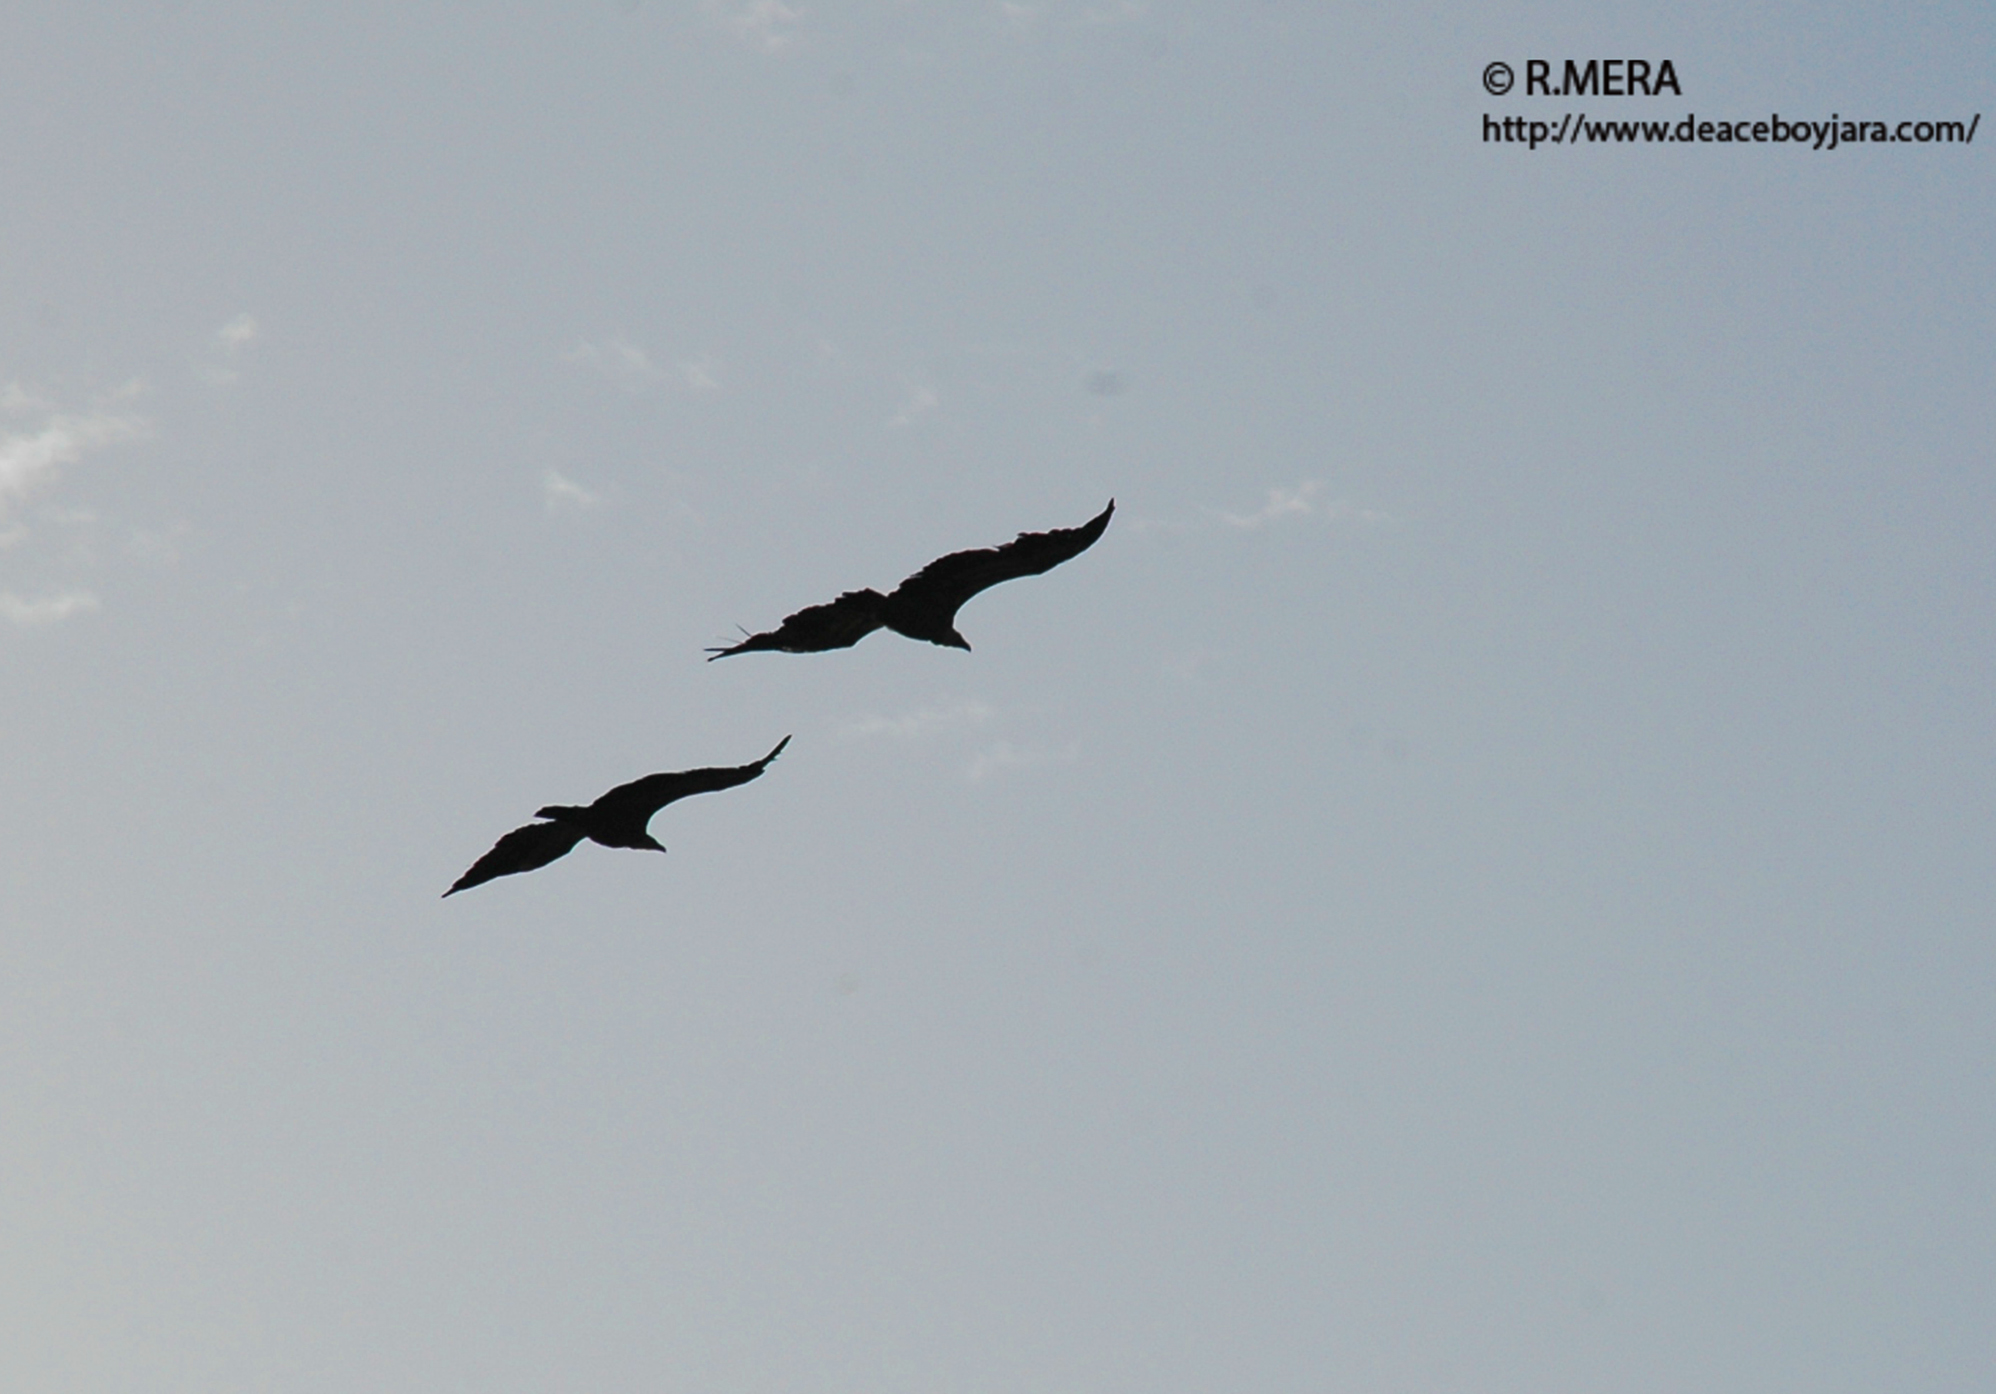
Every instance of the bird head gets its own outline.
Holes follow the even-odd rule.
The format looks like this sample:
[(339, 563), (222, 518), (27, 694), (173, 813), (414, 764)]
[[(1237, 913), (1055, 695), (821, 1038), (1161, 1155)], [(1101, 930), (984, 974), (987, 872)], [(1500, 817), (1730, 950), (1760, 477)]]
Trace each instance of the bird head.
[(971, 651), (971, 646), (968, 642), (953, 626), (940, 642), (948, 646), (960, 648), (965, 651)]

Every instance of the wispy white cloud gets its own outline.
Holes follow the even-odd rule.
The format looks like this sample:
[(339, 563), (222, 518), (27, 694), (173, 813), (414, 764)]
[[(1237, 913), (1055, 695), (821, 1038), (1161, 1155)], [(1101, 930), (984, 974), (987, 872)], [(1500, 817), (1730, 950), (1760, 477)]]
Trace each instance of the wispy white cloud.
[(181, 544), (191, 530), (186, 523), (177, 521), (160, 528), (132, 528), (125, 544), (125, 553), (137, 561), (153, 564), (172, 565), (181, 559)]
[(563, 361), (592, 368), (626, 391), (641, 392), (665, 378), (665, 372), (641, 347), (622, 339), (614, 339), (603, 345), (583, 341), (561, 354)]
[(970, 700), (945, 709), (927, 708), (893, 717), (872, 715), (847, 724), (840, 734), (846, 739), (862, 739), (881, 736), (909, 739), (927, 737), (943, 731), (983, 726), (997, 714), (994, 708), (980, 701)]
[(939, 397), (933, 388), (903, 379), (908, 395), (896, 413), (886, 424), (891, 428), (905, 428), (921, 417), (934, 411), (939, 405)]
[(583, 342), (560, 354), (563, 361), (580, 365), (598, 372), (624, 391), (641, 394), (661, 384), (673, 383), (690, 392), (705, 393), (718, 391), (721, 387), (717, 362), (710, 354), (668, 366), (657, 361), (642, 347), (623, 338), (614, 338), (603, 344)]
[(0, 618), (22, 627), (42, 626), (58, 623), (74, 615), (98, 610), (100, 604), (94, 595), (83, 591), (71, 591), (31, 600), (20, 597), (10, 591), (0, 592)]
[(710, 355), (702, 355), (699, 359), (683, 361), (678, 366), (678, 375), (686, 390), (702, 393), (719, 391), (722, 385), (717, 375), (718, 364)]
[(1175, 680), (1182, 682), (1192, 682), (1197, 680), (1205, 669), (1223, 656), (1218, 649), (1196, 647), (1165, 658), (1161, 665), (1163, 671)]
[(1243, 515), (1224, 511), (1221, 516), (1229, 523), (1239, 528), (1257, 528), (1280, 519), (1314, 513), (1318, 506), (1316, 501), (1326, 488), (1321, 481), (1303, 481), (1293, 488), (1276, 487), (1268, 490), (1266, 504), (1257, 512)]
[(0, 412), (10, 416), (16, 416), (52, 410), (54, 406), (47, 399), (18, 382), (10, 382), (0, 389)]
[(553, 469), (548, 469), (544, 475), (543, 482), (545, 501), (549, 510), (585, 510), (600, 504), (600, 496)]
[(1087, 6), (1080, 16), (1082, 23), (1101, 25), (1135, 21), (1144, 18), (1149, 12), (1148, 0), (1110, 0), (1110, 3)]
[(1127, 522), (1118, 521), (1118, 526), (1123, 532), (1141, 535), (1152, 533), (1171, 535), (1185, 534), (1206, 525), (1202, 523), (1193, 523), (1180, 520), (1149, 517), (1133, 517)]
[(232, 353), (240, 351), (261, 336), (257, 319), (247, 311), (237, 315), (217, 330), (215, 336), (218, 343), (224, 350)]
[(1078, 757), (1078, 745), (1070, 745), (1058, 751), (1051, 751), (1035, 746), (1019, 746), (1002, 740), (976, 753), (965, 770), (970, 781), (979, 782), (1004, 771), (1056, 763), (1070, 763)]
[(1251, 514), (1219, 513), (1226, 522), (1237, 528), (1254, 529), (1288, 518), (1320, 516), (1332, 522), (1349, 519), (1368, 524), (1376, 524), (1387, 520), (1389, 515), (1376, 510), (1358, 508), (1345, 500), (1324, 500), (1325, 486), (1322, 481), (1306, 480), (1292, 488), (1278, 487), (1269, 489), (1263, 507)]
[(772, 52), (792, 44), (799, 38), (798, 28), (804, 17), (804, 11), (776, 0), (704, 0), (704, 8), (710, 17), (744, 41)]
[(11, 415), (44, 415), (39, 427), (20, 433), (0, 434), (0, 522), (5, 520), (12, 508), (54, 480), (63, 465), (72, 464), (89, 451), (144, 435), (145, 423), (138, 418), (115, 410), (101, 410), (78, 414), (53, 412), (44, 400), (15, 383), (0, 392), (0, 409)]
[[(885, 738), (908, 742), (918, 742), (984, 731), (1000, 720), (1002, 713), (984, 701), (970, 699), (947, 706), (922, 708), (892, 716), (875, 714), (847, 723), (838, 734), (846, 741)], [(1010, 770), (1070, 762), (1079, 757), (1076, 743), (1056, 750), (1037, 744), (998, 739), (974, 750), (964, 767), (966, 778), (974, 784)]]
[[(52, 490), (64, 469), (96, 450), (146, 435), (148, 423), (123, 405), (142, 390), (136, 383), (109, 395), (87, 411), (64, 411), (46, 396), (17, 382), (0, 387), (0, 420), (12, 419), (0, 427), (0, 549), (12, 549), (36, 535), (54, 532), (63, 567), (90, 566), (98, 562), (103, 526), (95, 510), (54, 499), (24, 507), (32, 497)], [(26, 597), (12, 589), (0, 590), (0, 621), (17, 626), (47, 626), (100, 607), (92, 592), (73, 586)]]
[(1141, 20), (1150, 13), (1149, 0), (1108, 0), (1104, 3), (1077, 5), (1056, 0), (1043, 0), (1039, 3), (1024, 3), (1020, 0), (1001, 0), (998, 9), (1008, 23), (1017, 28), (1032, 27), (1044, 21), (1051, 24), (1081, 26), (1104, 26)]
[(219, 387), (231, 386), (241, 378), (240, 372), (227, 364), (237, 358), (260, 337), (260, 327), (254, 315), (243, 311), (215, 330), (210, 347), (220, 354), (223, 361), (202, 362), (197, 369), (201, 378), (211, 385)]

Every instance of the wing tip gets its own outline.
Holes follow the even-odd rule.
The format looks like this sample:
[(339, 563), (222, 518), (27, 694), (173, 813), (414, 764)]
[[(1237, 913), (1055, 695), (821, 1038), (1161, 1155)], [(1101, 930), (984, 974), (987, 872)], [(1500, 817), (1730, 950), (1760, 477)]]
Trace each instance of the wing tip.
[(743, 641), (727, 646), (709, 646), (703, 650), (709, 655), (707, 661), (711, 662), (721, 657), (738, 654), (754, 647), (756, 640), (767, 636), (753, 634), (743, 626), (736, 624), (743, 637)]

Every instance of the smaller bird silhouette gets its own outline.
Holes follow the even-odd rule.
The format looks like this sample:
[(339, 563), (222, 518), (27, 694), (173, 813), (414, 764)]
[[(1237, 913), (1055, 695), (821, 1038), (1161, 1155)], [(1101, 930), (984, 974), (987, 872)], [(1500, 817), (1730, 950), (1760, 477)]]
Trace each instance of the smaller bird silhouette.
[(739, 767), (714, 767), (655, 774), (615, 787), (587, 806), (549, 806), (541, 808), (534, 817), (545, 820), (520, 827), (504, 836), (444, 893), (445, 897), (502, 876), (534, 870), (561, 858), (586, 838), (608, 847), (666, 851), (646, 830), (650, 819), (665, 805), (688, 796), (731, 788), (758, 778), (790, 741), (788, 735), (760, 760)]
[(1085, 551), (1104, 534), (1115, 507), (1113, 498), (1103, 512), (1082, 526), (1039, 533), (1023, 533), (1012, 542), (991, 548), (953, 553), (931, 562), (885, 596), (872, 589), (846, 592), (832, 602), (810, 607), (788, 616), (776, 630), (750, 635), (736, 645), (709, 649), (709, 662), (724, 656), (762, 650), (802, 653), (849, 647), (882, 626), (908, 637), (968, 651), (971, 646), (955, 628), (955, 615), (962, 605), (985, 589), (1011, 579), (1043, 573)]

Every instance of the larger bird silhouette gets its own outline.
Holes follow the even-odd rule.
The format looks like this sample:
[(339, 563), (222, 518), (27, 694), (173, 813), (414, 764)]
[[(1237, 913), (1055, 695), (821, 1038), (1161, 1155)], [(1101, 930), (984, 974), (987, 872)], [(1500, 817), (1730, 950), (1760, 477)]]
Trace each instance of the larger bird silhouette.
[(1022, 534), (1012, 542), (996, 547), (952, 553), (932, 562), (885, 595), (871, 589), (846, 592), (832, 602), (807, 608), (788, 616), (776, 630), (750, 635), (734, 646), (709, 648), (710, 659), (763, 649), (795, 653), (826, 651), (850, 646), (882, 626), (913, 639), (969, 650), (971, 646), (955, 628), (956, 611), (976, 594), (1001, 582), (1045, 572), (1088, 549), (1105, 531), (1115, 507), (1113, 498), (1101, 513), (1080, 527)]
[(788, 735), (766, 755), (752, 764), (653, 774), (614, 788), (587, 806), (546, 806), (535, 814), (539, 821), (517, 829), (504, 836), (444, 893), (445, 897), (502, 876), (535, 870), (564, 856), (585, 838), (612, 848), (666, 851), (647, 831), (649, 820), (667, 804), (689, 796), (731, 788), (758, 778), (789, 742)]

